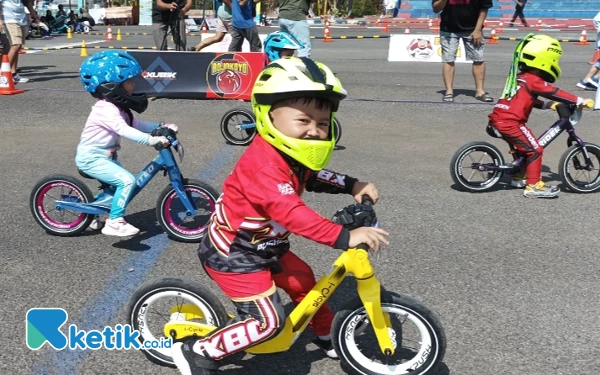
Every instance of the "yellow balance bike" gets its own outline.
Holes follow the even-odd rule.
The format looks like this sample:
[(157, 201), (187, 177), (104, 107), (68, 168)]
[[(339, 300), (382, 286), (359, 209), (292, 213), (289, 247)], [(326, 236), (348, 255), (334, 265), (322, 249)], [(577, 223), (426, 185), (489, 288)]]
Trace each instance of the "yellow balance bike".
[[(435, 314), (413, 298), (387, 291), (382, 288), (369, 259), (368, 246), (362, 245), (343, 252), (334, 263), (332, 271), (321, 278), (310, 292), (295, 308), (287, 318), (284, 328), (276, 337), (247, 349), (248, 354), (261, 354), (281, 352), (289, 349), (318, 310), (328, 299), (347, 276), (353, 275), (356, 281), (358, 295), (335, 314), (331, 334), (334, 347), (346, 370), (353, 374), (377, 375), (382, 374), (392, 375), (407, 374), (414, 375), (435, 373), (445, 354), (446, 342), (443, 328)], [(227, 314), (219, 299), (205, 287), (197, 282), (175, 278), (162, 278), (142, 285), (131, 298), (128, 307), (129, 325), (140, 332), (139, 341), (158, 340), (162, 337), (171, 337), (173, 341), (195, 335), (200, 338), (226, 323), (232, 316)], [(337, 212), (333, 220), (351, 229), (376, 223), (375, 213), (370, 205), (362, 204), (349, 206)], [(169, 347), (143, 350), (150, 360), (161, 365), (174, 366)], [(369, 197), (365, 196), (363, 203), (371, 202)]]

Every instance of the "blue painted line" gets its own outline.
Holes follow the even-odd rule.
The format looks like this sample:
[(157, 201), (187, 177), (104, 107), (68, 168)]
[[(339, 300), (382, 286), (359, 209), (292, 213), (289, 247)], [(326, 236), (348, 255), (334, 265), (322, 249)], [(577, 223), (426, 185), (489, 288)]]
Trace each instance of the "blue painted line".
[[(102, 330), (105, 326), (109, 326), (118, 315), (133, 293), (145, 279), (156, 264), (170, 242), (166, 234), (162, 233), (142, 242), (151, 249), (140, 252), (130, 252), (126, 259), (121, 262), (116, 272), (107, 279), (103, 288), (89, 299), (79, 313), (79, 320), (75, 321), (69, 320), (65, 326), (75, 324), (79, 330)], [(31, 372), (36, 375), (53, 373), (58, 374), (74, 374), (79, 372), (77, 368), (93, 350), (70, 350), (56, 351), (48, 349), (41, 359), (33, 365)], [(222, 146), (208, 163), (197, 175), (200, 180), (210, 182), (214, 179), (230, 159), (235, 148), (230, 146)], [(217, 191), (222, 190), (218, 186)]]

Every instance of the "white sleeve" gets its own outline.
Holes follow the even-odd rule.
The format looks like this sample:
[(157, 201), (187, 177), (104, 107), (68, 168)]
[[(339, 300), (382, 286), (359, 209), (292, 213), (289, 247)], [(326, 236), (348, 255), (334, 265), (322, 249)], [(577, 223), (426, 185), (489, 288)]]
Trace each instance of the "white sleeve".
[(115, 110), (109, 110), (105, 111), (102, 117), (98, 119), (100, 125), (120, 135), (121, 136), (133, 141), (144, 145), (148, 145), (149, 135), (128, 125), (115, 106)]

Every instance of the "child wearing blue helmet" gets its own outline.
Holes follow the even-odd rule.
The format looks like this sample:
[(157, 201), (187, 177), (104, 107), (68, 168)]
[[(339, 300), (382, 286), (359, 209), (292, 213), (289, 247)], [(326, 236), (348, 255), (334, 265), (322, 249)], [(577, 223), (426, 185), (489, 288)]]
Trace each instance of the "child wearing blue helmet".
[(264, 52), (267, 56), (267, 65), (273, 61), (285, 57), (293, 56), (297, 50), (302, 49), (302, 45), (295, 37), (288, 33), (280, 31), (276, 31), (267, 36), (264, 41)]
[(161, 144), (166, 147), (169, 143), (166, 137), (156, 137), (148, 134), (160, 126), (166, 126), (177, 132), (177, 126), (173, 124), (156, 123), (137, 120), (131, 111), (142, 113), (147, 109), (148, 101), (145, 94), (133, 94), (134, 86), (133, 78), (141, 74), (142, 69), (137, 60), (126, 52), (109, 50), (95, 54), (84, 61), (80, 69), (80, 78), (84, 88), (98, 100), (93, 107), (82, 132), (76, 155), (76, 164), (78, 169), (87, 175), (116, 188), (110, 214), (104, 226), (98, 218), (92, 223), (93, 230), (102, 227), (102, 234), (122, 237), (136, 235), (140, 230), (124, 220), (125, 210), (131, 198), (132, 188), (135, 181), (134, 176), (122, 167), (117, 157), (117, 152), (120, 148), (121, 136), (144, 145), (155, 146)]

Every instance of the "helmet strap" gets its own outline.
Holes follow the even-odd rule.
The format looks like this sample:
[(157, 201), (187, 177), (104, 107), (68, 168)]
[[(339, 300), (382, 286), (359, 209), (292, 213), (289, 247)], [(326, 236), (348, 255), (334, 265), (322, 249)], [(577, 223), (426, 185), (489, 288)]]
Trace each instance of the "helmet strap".
[(530, 33), (518, 43), (515, 49), (513, 56), (513, 61), (505, 85), (501, 98), (502, 99), (510, 99), (516, 94), (517, 90), (517, 77), (519, 70), (519, 58), (524, 47), (534, 35), (533, 33)]

